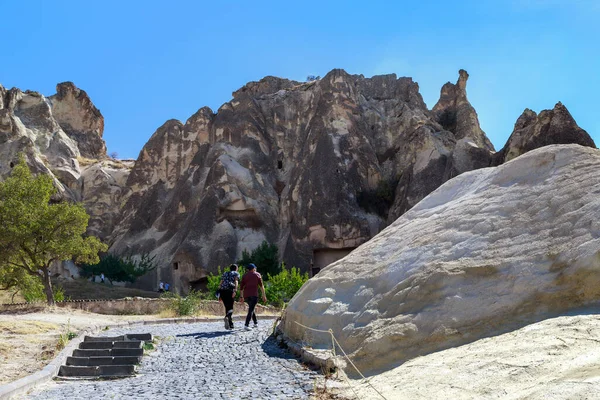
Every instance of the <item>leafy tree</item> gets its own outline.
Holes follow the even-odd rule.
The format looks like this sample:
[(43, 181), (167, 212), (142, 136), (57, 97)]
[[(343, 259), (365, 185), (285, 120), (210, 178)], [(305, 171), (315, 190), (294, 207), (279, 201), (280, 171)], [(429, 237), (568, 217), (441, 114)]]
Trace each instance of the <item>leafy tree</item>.
[(14, 167), (12, 173), (4, 182), (0, 182), (0, 255), (0, 276), (15, 276), (15, 268), (19, 268), (27, 274), (41, 280), (48, 305), (54, 304), (54, 295), (50, 278), (50, 267), (53, 262), (74, 259), (79, 262), (98, 262), (98, 251), (106, 251), (107, 246), (94, 237), (84, 237), (89, 217), (82, 205), (65, 202), (51, 203), (51, 197), (56, 191), (51, 178), (46, 175), (33, 176), (26, 165), (25, 158), (21, 156), (19, 163)]
[(240, 265), (246, 266), (250, 263), (254, 263), (257, 267), (258, 271), (265, 277), (271, 275), (275, 275), (280, 272), (280, 266), (278, 256), (278, 247), (273, 244), (269, 244), (266, 240), (249, 254), (245, 249), (242, 253), (242, 258), (236, 263)]
[(111, 284), (113, 281), (133, 283), (138, 278), (155, 269), (156, 267), (154, 260), (155, 256), (151, 257), (146, 253), (141, 256), (141, 258), (137, 259), (130, 255), (123, 258), (113, 254), (106, 254), (97, 264), (83, 264), (80, 266), (83, 276), (88, 277), (96, 275), (104, 274)]

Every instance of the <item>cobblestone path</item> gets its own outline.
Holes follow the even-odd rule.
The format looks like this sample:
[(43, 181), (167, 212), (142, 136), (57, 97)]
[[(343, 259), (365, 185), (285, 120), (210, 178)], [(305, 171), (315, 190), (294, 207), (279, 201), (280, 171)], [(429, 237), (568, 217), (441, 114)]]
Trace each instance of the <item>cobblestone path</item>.
[(90, 381), (55, 381), (42, 386), (29, 395), (28, 399), (154, 399), (292, 399), (308, 399), (318, 373), (306, 369), (292, 356), (284, 350), (270, 337), (273, 320), (259, 321), (259, 327), (250, 331), (239, 329), (243, 322), (238, 322), (235, 331), (225, 331), (222, 322), (163, 325), (150, 325), (102, 332), (101, 336), (113, 336), (135, 332), (149, 332), (160, 339), (157, 349), (144, 356), (136, 377), (114, 380)]

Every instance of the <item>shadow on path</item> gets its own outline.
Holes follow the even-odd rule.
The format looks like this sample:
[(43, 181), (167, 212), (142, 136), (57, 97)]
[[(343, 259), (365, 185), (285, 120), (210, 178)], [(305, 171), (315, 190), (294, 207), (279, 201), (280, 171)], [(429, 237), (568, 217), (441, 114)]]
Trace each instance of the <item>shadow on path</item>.
[(296, 357), (284, 347), (281, 347), (275, 338), (271, 335), (263, 342), (261, 346), (265, 354), (271, 357), (275, 357), (277, 358), (298, 360), (298, 358)]
[(201, 332), (186, 334), (179, 334), (175, 336), (178, 337), (193, 337), (197, 339), (207, 339), (214, 338), (222, 336), (230, 335), (234, 332), (232, 331), (219, 331), (215, 332)]

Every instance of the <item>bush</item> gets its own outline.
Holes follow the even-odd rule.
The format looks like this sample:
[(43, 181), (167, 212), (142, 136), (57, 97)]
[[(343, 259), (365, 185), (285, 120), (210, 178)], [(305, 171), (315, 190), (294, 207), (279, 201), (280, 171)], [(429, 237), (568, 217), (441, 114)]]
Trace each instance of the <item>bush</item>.
[(192, 289), (187, 296), (183, 297), (178, 294), (179, 293), (167, 292), (160, 297), (170, 299), (169, 308), (175, 312), (179, 316), (186, 316), (193, 315), (198, 309), (201, 298), (201, 293), (197, 291)]
[(274, 276), (268, 275), (268, 281), (265, 285), (266, 294), (268, 303), (278, 307), (283, 307), (285, 303), (289, 301), (309, 278), (308, 273), (302, 274), (297, 267), (292, 267), (290, 270), (286, 269), (283, 262), (281, 272)]
[[(32, 279), (21, 291), (23, 297), (27, 303), (46, 301), (46, 296), (44, 290), (44, 286), (36, 279)], [(65, 296), (64, 289), (59, 286), (54, 288), (54, 300), (58, 302), (65, 301)]]
[(269, 244), (266, 240), (249, 254), (245, 249), (242, 253), (242, 257), (236, 264), (246, 266), (250, 263), (254, 263), (257, 267), (259, 273), (266, 277), (277, 274), (281, 271), (279, 261), (278, 247), (273, 244)]

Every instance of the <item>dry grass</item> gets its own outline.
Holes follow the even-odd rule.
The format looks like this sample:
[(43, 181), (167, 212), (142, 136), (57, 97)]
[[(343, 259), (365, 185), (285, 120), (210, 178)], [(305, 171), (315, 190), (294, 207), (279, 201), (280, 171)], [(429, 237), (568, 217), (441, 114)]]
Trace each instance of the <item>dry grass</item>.
[(119, 299), (127, 297), (159, 298), (159, 293), (145, 290), (113, 286), (108, 283), (103, 284), (99, 283), (93, 283), (86, 279), (77, 279), (73, 280), (60, 282), (65, 294), (65, 297), (74, 300), (97, 299)]
[(164, 309), (157, 315), (159, 319), (160, 318), (173, 318), (178, 317), (177, 313), (172, 309)]
[(5, 334), (26, 335), (47, 333), (58, 329), (58, 325), (52, 323), (39, 321), (0, 321), (0, 333)]
[(91, 159), (80, 156), (76, 158), (77, 159), (80, 166), (87, 166), (98, 162), (98, 160), (96, 159)]
[[(0, 291), (0, 304), (9, 303), (11, 303), (12, 297), (12, 293), (8, 291), (2, 290), (4, 291)], [(18, 293), (14, 298), (14, 302), (17, 303), (24, 302), (24, 298), (22, 297), (20, 293)]]

